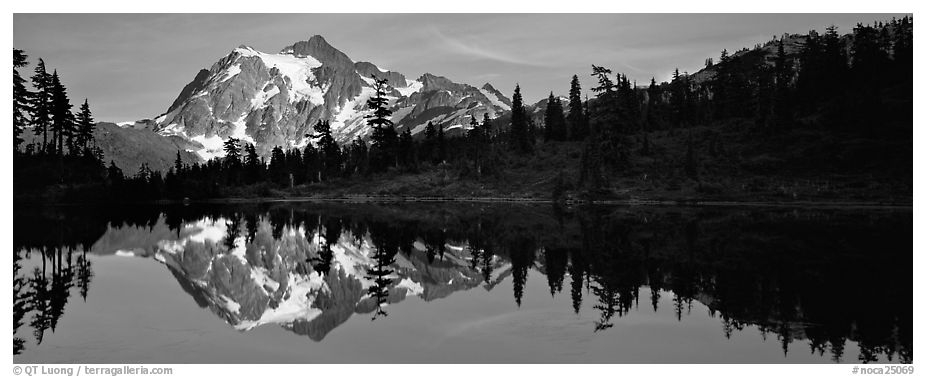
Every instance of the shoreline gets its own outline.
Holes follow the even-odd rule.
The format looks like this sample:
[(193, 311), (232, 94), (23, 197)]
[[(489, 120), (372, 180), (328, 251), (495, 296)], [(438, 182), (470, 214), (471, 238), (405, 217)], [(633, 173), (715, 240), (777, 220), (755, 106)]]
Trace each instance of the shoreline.
[(571, 199), (556, 201), (550, 199), (523, 197), (430, 197), (358, 195), (356, 196), (303, 196), (281, 197), (239, 197), (185, 200), (136, 201), (113, 203), (83, 202), (64, 202), (42, 203), (31, 201), (22, 201), (14, 198), (14, 204), (33, 206), (137, 205), (208, 204), (267, 203), (305, 202), (362, 204), (373, 203), (486, 203), (539, 205), (544, 204), (557, 204), (568, 207), (590, 205), (596, 206), (655, 207), (718, 207), (793, 208), (797, 207), (823, 209), (878, 209), (913, 210), (913, 203), (880, 202), (876, 201), (769, 201), (765, 200), (747, 201), (725, 200), (668, 200), (646, 199), (609, 199), (583, 200)]

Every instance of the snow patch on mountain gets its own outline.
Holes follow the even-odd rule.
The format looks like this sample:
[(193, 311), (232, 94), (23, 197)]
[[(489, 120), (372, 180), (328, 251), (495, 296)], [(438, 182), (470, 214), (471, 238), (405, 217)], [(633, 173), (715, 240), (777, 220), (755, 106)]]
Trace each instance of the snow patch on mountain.
[(395, 88), (399, 93), (408, 98), (412, 94), (420, 91), (423, 87), (423, 83), (420, 81), (407, 81), (407, 86), (404, 88)]
[(204, 134), (191, 138), (191, 140), (200, 144), (204, 147), (193, 152), (197, 153), (204, 161), (207, 161), (219, 157), (224, 157), (225, 155), (223, 140), (219, 135), (215, 135), (208, 137)]
[(358, 96), (346, 102), (345, 104), (335, 116), (331, 123), (332, 130), (340, 133), (357, 132), (359, 128), (364, 128), (366, 125), (364, 118), (366, 105), (367, 100), (375, 94), (375, 90), (371, 87), (363, 86)]
[(494, 93), (482, 88), (477, 89), (487, 98), (488, 98), (492, 105), (499, 107), (506, 111), (511, 110), (510, 106), (499, 100), (499, 99)]
[(268, 101), (275, 96), (280, 93), (280, 88), (273, 83), (269, 83), (262, 91), (258, 92), (255, 96), (251, 101), (251, 109), (255, 109), (262, 108), (266, 106)]
[(253, 138), (246, 133), (246, 128), (247, 128), (245, 120), (247, 114), (243, 114), (241, 118), (234, 122), (233, 123), (235, 127), (232, 132), (231, 137), (249, 143), (254, 144), (255, 142)]
[(368, 62), (354, 62), (318, 37), (309, 41), (298, 42), (276, 54), (261, 52), (247, 46), (238, 47), (207, 70), (202, 70), (181, 92), (168, 111), (151, 121), (136, 122), (133, 127), (151, 125), (158, 135), (185, 138), (183, 148), (205, 161), (225, 156), (223, 141), (231, 137), (256, 145), (258, 155), (266, 157), (274, 146), (303, 148), (311, 141), (302, 135), (312, 132), (311, 126), (321, 120), (331, 121), (333, 135), (338, 143), (345, 144), (358, 137), (367, 138), (372, 131), (363, 116), (368, 113), (366, 102), (373, 94), (374, 78), (382, 75), (389, 78), (387, 96), (393, 122), (399, 131), (409, 128), (421, 133), (429, 119), (443, 128), (455, 124), (465, 129), (470, 117), (488, 114), (493, 117), (502, 109), (508, 109), (507, 98), (487, 84), (483, 90), (426, 73), (416, 81)]
[(298, 320), (310, 321), (322, 313), (320, 309), (311, 307), (315, 298), (315, 294), (324, 284), (323, 278), (317, 273), (313, 272), (307, 276), (296, 274), (290, 274), (287, 283), (289, 291), (282, 302), (275, 308), (268, 308), (258, 320), (252, 321), (248, 320), (242, 321), (233, 327), (239, 330), (249, 330), (257, 326), (270, 323), (288, 324)]
[(178, 135), (186, 137), (186, 131), (182, 128), (176, 123), (172, 123), (164, 127), (157, 132), (165, 136)]
[(224, 305), (226, 309), (230, 312), (238, 314), (241, 306), (241, 305), (232, 299), (224, 295), (220, 295), (220, 298), (224, 301)]
[(375, 80), (372, 78), (361, 75), (360, 76), (361, 80), (362, 80), (367, 84), (371, 86), (375, 85)]
[(270, 54), (259, 52), (248, 47), (246, 48), (239, 48), (234, 50), (242, 56), (249, 57), (254, 56), (259, 57), (267, 68), (276, 68), (285, 76), (292, 88), (289, 92), (290, 102), (297, 102), (307, 100), (315, 105), (324, 105), (324, 91), (318, 86), (313, 84), (315, 77), (311, 70), (319, 67), (323, 64), (313, 57), (309, 56), (302, 56), (298, 57), (288, 54)]
[(221, 80), (220, 81), (220, 82), (224, 82), (241, 73), (241, 68), (240, 64), (237, 64), (230, 67), (224, 72), (225, 74)]

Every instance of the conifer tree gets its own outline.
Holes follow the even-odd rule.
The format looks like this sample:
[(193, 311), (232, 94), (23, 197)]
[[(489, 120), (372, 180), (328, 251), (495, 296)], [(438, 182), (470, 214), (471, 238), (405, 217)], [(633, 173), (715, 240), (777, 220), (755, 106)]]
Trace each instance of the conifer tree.
[[(48, 153), (50, 148), (48, 135), (51, 124), (52, 113), (51, 100), (51, 78), (46, 70), (44, 61), (40, 58), (34, 70), (34, 74), (31, 78), (32, 84), (35, 90), (30, 107), (32, 111), (31, 116), (31, 124), (36, 135), (41, 135), (42, 139), (42, 151)], [(54, 142), (54, 137), (51, 141)]]
[(399, 138), (399, 156), (401, 165), (408, 169), (413, 168), (415, 149), (415, 144), (410, 131), (407, 127)]
[(65, 141), (70, 151), (73, 149), (73, 141), (74, 127), (76, 122), (74, 116), (71, 111), (72, 107), (65, 88), (60, 79), (56, 71), (54, 71), (51, 77), (52, 124), (51, 125), (56, 141), (56, 153), (60, 155), (64, 153)]
[(583, 140), (587, 134), (587, 126), (581, 98), (581, 89), (578, 77), (577, 75), (573, 75), (570, 85), (569, 98), (569, 107), (568, 124), (569, 130), (567, 131), (569, 140)]
[(596, 95), (597, 100), (595, 106), (594, 117), (590, 117), (590, 122), (595, 130), (596, 136), (602, 138), (602, 142), (610, 142), (614, 135), (616, 129), (619, 125), (617, 102), (617, 87), (609, 76), (613, 73), (610, 69), (593, 65), (593, 70), (592, 75), (598, 80), (598, 86), (591, 89)]
[(240, 140), (236, 138), (231, 137), (223, 143), (223, 148), (225, 152), (225, 157), (224, 159), (226, 167), (230, 169), (234, 169), (240, 166), (241, 162), (241, 148), (239, 144)]
[(643, 123), (644, 142), (642, 153), (645, 154), (650, 154), (650, 143), (648, 135), (652, 130), (656, 129), (658, 122), (658, 114), (660, 110), (659, 106), (661, 99), (661, 91), (659, 87), (656, 83), (654, 77), (652, 77), (651, 82), (647, 90), (646, 113), (645, 121)]
[(341, 164), (341, 150), (334, 138), (330, 126), (330, 122), (326, 120), (325, 121), (319, 120), (314, 127), (316, 134), (314, 137), (318, 146), (321, 165), (319, 169), (320, 173), (319, 181), (323, 180), (327, 180), (337, 175)]
[(180, 150), (178, 148), (176, 155), (174, 163), (174, 170), (178, 176), (181, 176), (185, 170), (181, 156)]
[(120, 184), (124, 179), (124, 175), (122, 171), (119, 167), (115, 165), (114, 161), (111, 160), (110, 164), (107, 170), (107, 175), (110, 182), (114, 184)]
[(271, 152), (271, 157), (269, 165), (269, 173), (272, 181), (278, 184), (284, 184), (288, 182), (288, 173), (286, 170), (286, 162), (285, 153), (281, 146), (275, 146)]
[[(319, 150), (309, 141), (304, 148), (302, 153), (304, 173), (308, 182), (314, 182), (319, 180), (319, 169), (321, 165)], [(311, 137), (311, 135), (306, 135), (306, 137)]]
[(367, 173), (369, 170), (369, 163), (368, 148), (365, 141), (364, 141), (358, 136), (351, 145), (351, 155), (354, 162), (353, 164), (357, 173), (362, 175)]
[(515, 151), (521, 153), (530, 153), (532, 150), (532, 138), (529, 127), (528, 118), (524, 106), (519, 84), (516, 87), (512, 98), (511, 115), (510, 138), (509, 142)]
[(80, 107), (80, 111), (76, 116), (76, 146), (79, 148), (84, 148), (89, 146), (93, 139), (93, 133), (95, 126), (87, 99), (85, 101)]
[(263, 177), (264, 166), (262, 161), (257, 153), (256, 148), (254, 144), (248, 143), (245, 147), (245, 157), (244, 162), (247, 176), (246, 178), (249, 183), (253, 183), (261, 181)]
[(425, 131), (425, 139), (428, 140), (433, 140), (436, 136), (436, 131), (434, 126), (432, 122), (428, 121)]
[(483, 114), (483, 120), (481, 126), (481, 130), (485, 141), (489, 141), (492, 137), (492, 125), (491, 120), (488, 113)]
[(433, 161), (436, 159), (435, 154), (437, 131), (432, 121), (428, 121), (428, 122), (424, 131), (424, 138), (423, 142), (421, 146), (421, 153), (422, 157), (427, 161)]
[(367, 100), (367, 108), (373, 112), (365, 116), (367, 123), (373, 130), (371, 135), (372, 147), (372, 152), (380, 169), (385, 169), (388, 165), (398, 166), (398, 136), (390, 119), (392, 112), (387, 106), (388, 102), (386, 90), (387, 79), (379, 79), (374, 76), (374, 95)]
[(554, 112), (554, 105), (555, 97), (551, 91), (547, 100), (547, 104), (546, 108), (544, 112), (544, 141), (546, 142), (550, 141), (554, 139), (554, 131), (555, 127), (552, 113)]
[(838, 30), (834, 25), (827, 27), (821, 41), (821, 46), (823, 55), (822, 68), (823, 75), (822, 82), (823, 89), (829, 88), (828, 94), (839, 92), (843, 86), (844, 76), (848, 69), (847, 62), (848, 60), (839, 35)]
[[(682, 127), (687, 121), (686, 105), (689, 92), (689, 87), (686, 78), (680, 74), (677, 67), (673, 74), (673, 78), (669, 85), (669, 105), (671, 109), (671, 116), (672, 122), (675, 127)], [(718, 77), (715, 81), (715, 102), (717, 102), (719, 107), (724, 98), (725, 88), (719, 77), (721, 73), (718, 73)], [(722, 55), (721, 63), (726, 62), (726, 55)], [(726, 65), (720, 65), (721, 70)]]
[(301, 152), (298, 148), (293, 148), (286, 151), (286, 169), (289, 173), (292, 185), (304, 183), (305, 179), (305, 169)]
[(367, 291), (376, 301), (377, 306), (372, 319), (374, 320), (381, 316), (386, 316), (387, 314), (384, 309), (389, 293), (389, 285), (394, 281), (389, 276), (395, 272), (389, 267), (396, 263), (395, 254), (388, 251), (383, 246), (377, 245), (372, 256), (373, 264), (367, 268), (367, 279), (371, 280), (373, 284), (369, 286)]
[(913, 67), (913, 30), (912, 23), (909, 16), (905, 16), (900, 20), (893, 23), (894, 27), (894, 33), (892, 43), (893, 58), (899, 78), (905, 81), (912, 81)]
[(561, 101), (551, 93), (548, 98), (547, 106), (545, 111), (544, 118), (545, 127), (544, 130), (544, 137), (545, 141), (564, 141), (566, 138), (566, 124)]
[(30, 102), (31, 102), (32, 95), (25, 85), (26, 80), (20, 75), (18, 68), (26, 67), (28, 56), (21, 50), (14, 48), (13, 53), (13, 115), (14, 151), (19, 152), (20, 146), (24, 141), (21, 135), (23, 133), (28, 121), (27, 115), (32, 109)]
[(481, 164), (480, 155), (483, 148), (485, 136), (484, 131), (477, 120), (475, 115), (472, 115), (470, 122), (470, 129), (467, 134), (470, 149), (472, 150), (474, 168), (477, 176), (481, 176)]

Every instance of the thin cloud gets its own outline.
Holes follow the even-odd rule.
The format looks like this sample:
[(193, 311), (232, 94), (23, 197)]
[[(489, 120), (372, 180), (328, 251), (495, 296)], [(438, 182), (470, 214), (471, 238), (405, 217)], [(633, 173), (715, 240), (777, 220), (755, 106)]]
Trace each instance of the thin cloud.
[(548, 67), (548, 65), (542, 64), (538, 61), (522, 59), (500, 51), (496, 51), (462, 41), (446, 35), (442, 33), (439, 29), (432, 27), (433, 33), (438, 39), (442, 47), (456, 53), (482, 59), (511, 64), (536, 67)]

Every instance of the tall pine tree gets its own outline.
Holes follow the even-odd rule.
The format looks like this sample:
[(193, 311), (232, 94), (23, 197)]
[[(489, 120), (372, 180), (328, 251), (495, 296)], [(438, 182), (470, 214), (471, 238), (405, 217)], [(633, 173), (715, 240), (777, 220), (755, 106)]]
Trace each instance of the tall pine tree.
[(27, 114), (31, 111), (31, 94), (25, 85), (26, 80), (19, 73), (18, 68), (22, 68), (26, 66), (28, 57), (23, 50), (13, 49), (13, 121), (14, 143), (14, 151), (19, 152), (20, 146), (23, 142), (22, 134), (28, 122)]
[(588, 130), (581, 97), (581, 87), (577, 75), (573, 75), (570, 85), (569, 96), (569, 103), (568, 128), (568, 138), (572, 140), (581, 140), (586, 137)]
[(42, 137), (42, 151), (49, 154), (49, 129), (51, 126), (52, 112), (51, 97), (51, 77), (47, 72), (44, 61), (40, 58), (34, 70), (34, 74), (31, 78), (32, 84), (35, 89), (34, 95), (31, 102), (31, 123), (35, 134)]
[(85, 101), (80, 107), (80, 111), (76, 116), (76, 147), (81, 148), (86, 148), (93, 140), (93, 132), (95, 127), (94, 123), (87, 99)]
[(367, 108), (371, 110), (371, 114), (365, 116), (367, 124), (373, 129), (371, 136), (372, 145), (371, 152), (374, 156), (378, 168), (385, 170), (389, 165), (398, 166), (398, 136), (390, 119), (392, 112), (388, 107), (388, 100), (386, 96), (387, 79), (379, 79), (374, 76), (374, 95), (367, 100)]
[(71, 112), (72, 106), (68, 97), (67, 92), (56, 71), (55, 70), (51, 77), (52, 122), (51, 126), (56, 140), (55, 145), (55, 152), (61, 156), (64, 152), (64, 146), (68, 145), (69, 151), (73, 151), (73, 140), (75, 124), (76, 122), (73, 113)]
[(561, 101), (551, 93), (548, 98), (547, 106), (545, 111), (544, 118), (545, 127), (544, 130), (544, 137), (545, 141), (564, 141), (566, 138), (566, 124)]
[(511, 124), (509, 134), (509, 141), (512, 147), (516, 152), (523, 153), (530, 153), (532, 150), (532, 136), (530, 133), (527, 115), (524, 106), (519, 84), (517, 84), (512, 98), (511, 115)]
[(330, 122), (319, 120), (314, 127), (316, 141), (319, 151), (321, 166), (319, 169), (318, 181), (327, 180), (334, 177), (339, 173), (341, 162), (341, 151), (331, 132)]

